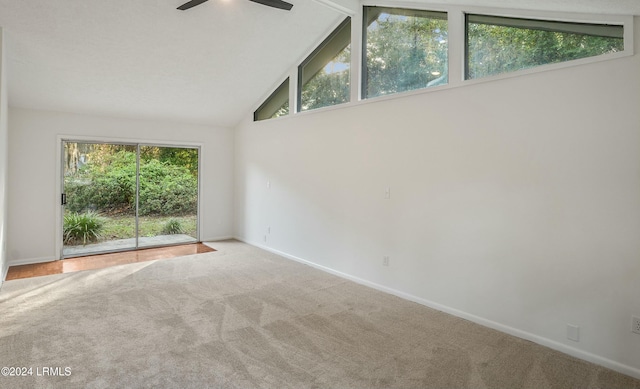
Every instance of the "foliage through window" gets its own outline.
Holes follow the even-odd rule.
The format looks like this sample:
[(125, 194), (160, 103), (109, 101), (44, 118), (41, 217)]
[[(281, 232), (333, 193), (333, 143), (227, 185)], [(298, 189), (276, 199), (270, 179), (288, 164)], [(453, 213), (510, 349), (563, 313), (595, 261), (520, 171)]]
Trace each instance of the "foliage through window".
[(351, 19), (347, 18), (299, 67), (299, 112), (344, 103), (350, 101), (351, 23)]
[[(362, 50), (355, 55), (362, 55), (360, 85), (351, 84), (351, 38), (352, 20), (348, 17), (298, 67), (296, 87), (290, 88), (289, 79), (285, 80), (254, 113), (255, 122), (290, 114), (289, 94), (296, 90), (296, 112), (305, 111), (350, 102), (353, 88), (361, 88), (361, 98), (364, 99), (449, 84), (449, 29), (447, 12), (372, 6), (364, 6), (362, 17), (362, 37)], [(625, 51), (624, 30), (632, 26), (629, 20), (617, 17), (608, 18), (610, 24), (543, 20), (463, 13), (457, 8), (452, 17), (464, 16), (466, 22), (456, 25), (454, 47), (464, 52), (455, 53), (457, 58), (464, 56), (463, 75), (458, 65), (453, 68), (454, 81), (469, 80), (551, 64)]]
[[(65, 208), (70, 212), (81, 213), (88, 209), (98, 209), (105, 214), (116, 215), (126, 213), (134, 213), (137, 207), (139, 215), (171, 216), (197, 213), (198, 189), (198, 150), (193, 148), (180, 148), (145, 146), (140, 146), (140, 158), (139, 169), (141, 178), (138, 204), (136, 198), (136, 176), (138, 172), (136, 161), (136, 148), (129, 145), (91, 144), (85, 145), (79, 144), (90, 151), (86, 155), (81, 166), (73, 171), (66, 170), (64, 186), (68, 201)], [(66, 143), (66, 149), (73, 145), (78, 143)]]
[(417, 10), (377, 7), (364, 7), (364, 35), (363, 86), (362, 97), (368, 98), (424, 88), (448, 83), (448, 25), (446, 13)]
[(467, 51), (466, 78), (472, 79), (510, 72), (542, 65), (567, 61), (621, 51), (624, 49), (623, 36), (623, 26), (560, 22), (468, 14), (466, 18)]
[(289, 114), (289, 78), (287, 78), (265, 101), (254, 113), (254, 121), (265, 120), (287, 115)]

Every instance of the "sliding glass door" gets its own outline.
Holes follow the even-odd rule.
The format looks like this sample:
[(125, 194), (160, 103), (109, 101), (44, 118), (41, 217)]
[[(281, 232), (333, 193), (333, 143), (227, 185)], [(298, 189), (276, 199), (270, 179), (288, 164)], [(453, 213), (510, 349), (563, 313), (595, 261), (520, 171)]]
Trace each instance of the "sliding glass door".
[(183, 148), (165, 147), (145, 145), (140, 147), (139, 202), (138, 210), (139, 246), (144, 247), (193, 242), (198, 240), (197, 228), (198, 194), (198, 150), (193, 148)]
[(63, 189), (62, 193), (63, 215), (63, 258), (157, 246), (198, 242), (199, 148), (171, 147), (155, 145), (102, 143), (63, 141)]

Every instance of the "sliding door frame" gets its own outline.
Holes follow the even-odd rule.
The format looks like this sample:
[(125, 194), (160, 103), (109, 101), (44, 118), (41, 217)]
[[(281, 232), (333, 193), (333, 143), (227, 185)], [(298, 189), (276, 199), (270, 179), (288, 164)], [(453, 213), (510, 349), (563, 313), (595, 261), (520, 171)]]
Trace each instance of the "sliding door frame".
[(203, 153), (203, 143), (160, 140), (93, 137), (89, 137), (73, 135), (58, 135), (56, 145), (57, 152), (56, 163), (56, 201), (55, 205), (56, 213), (55, 242), (56, 260), (60, 260), (65, 259), (63, 252), (64, 248), (63, 237), (63, 208), (60, 194), (64, 193), (64, 162), (65, 156), (63, 152), (65, 142), (108, 144), (135, 146), (137, 151), (136, 166), (136, 183), (135, 240), (136, 244), (134, 248), (111, 250), (91, 253), (85, 255), (91, 255), (107, 253), (128, 251), (158, 247), (163, 247), (182, 244), (182, 243), (139, 247), (139, 217), (140, 157), (140, 148), (146, 146), (166, 147), (175, 148), (194, 148), (198, 150), (197, 216), (196, 225), (196, 242), (201, 242), (201, 228), (202, 224), (201, 215), (201, 204)]

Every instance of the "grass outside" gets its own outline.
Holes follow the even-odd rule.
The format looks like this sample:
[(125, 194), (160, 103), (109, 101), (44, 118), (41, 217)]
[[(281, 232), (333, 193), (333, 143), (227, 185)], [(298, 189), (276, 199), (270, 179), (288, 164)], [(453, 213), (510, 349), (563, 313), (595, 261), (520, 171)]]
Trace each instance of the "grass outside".
[[(165, 225), (170, 219), (175, 219), (179, 220), (185, 234), (193, 237), (197, 237), (197, 219), (196, 215), (190, 215), (186, 216), (145, 216), (139, 217), (139, 233), (140, 237), (149, 237), (161, 235), (166, 235), (163, 232)], [(104, 216), (106, 222), (103, 229), (100, 234), (102, 238), (97, 242), (131, 238), (135, 237), (135, 217), (131, 216)]]

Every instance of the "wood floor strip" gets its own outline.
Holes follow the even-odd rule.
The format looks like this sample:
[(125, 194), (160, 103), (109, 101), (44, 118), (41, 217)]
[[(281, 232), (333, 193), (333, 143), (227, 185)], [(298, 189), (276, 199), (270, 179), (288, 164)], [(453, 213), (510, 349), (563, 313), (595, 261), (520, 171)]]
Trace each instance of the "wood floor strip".
[(166, 259), (189, 255), (217, 251), (214, 249), (201, 243), (146, 249), (73, 258), (43, 263), (26, 265), (12, 266), (9, 268), (6, 280), (12, 280), (56, 274), (75, 272), (85, 270), (99, 269), (119, 265), (140, 262), (162, 259)]

